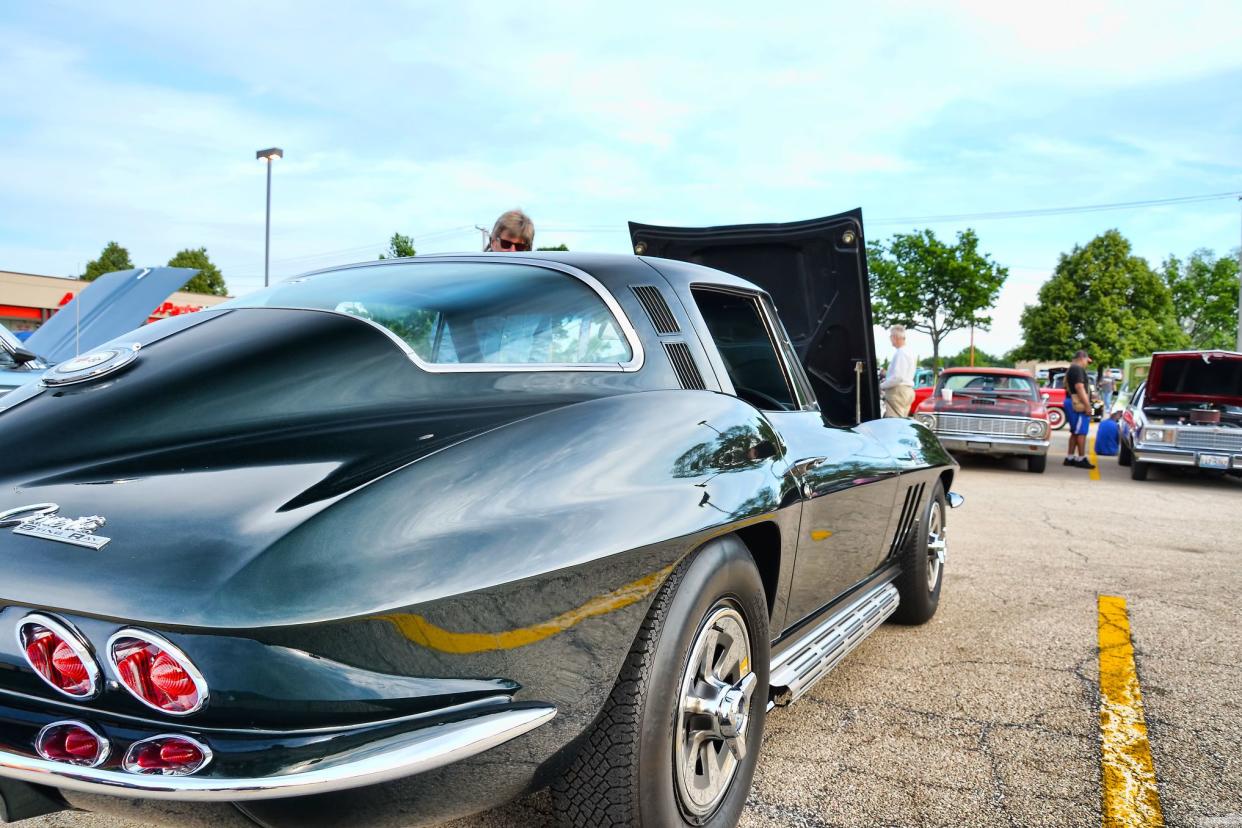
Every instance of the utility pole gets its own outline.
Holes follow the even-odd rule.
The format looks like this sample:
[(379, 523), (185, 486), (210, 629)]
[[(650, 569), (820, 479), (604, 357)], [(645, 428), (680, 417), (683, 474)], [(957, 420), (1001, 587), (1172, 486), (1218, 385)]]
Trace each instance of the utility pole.
[(485, 251), (488, 249), (490, 240), (490, 231), (486, 228), (475, 224), (475, 229), (479, 230), (482, 235), (482, 247)]
[[(1238, 253), (1239, 267), (1239, 297), (1238, 320), (1237, 350), (1242, 353), (1242, 244), (1240, 244)], [(1238, 197), (1239, 204), (1242, 205), (1242, 197)]]

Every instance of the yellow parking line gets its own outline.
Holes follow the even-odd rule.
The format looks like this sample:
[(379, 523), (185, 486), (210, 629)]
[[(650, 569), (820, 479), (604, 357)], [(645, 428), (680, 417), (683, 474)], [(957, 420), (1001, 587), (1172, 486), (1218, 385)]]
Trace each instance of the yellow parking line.
[(1101, 595), (1098, 600), (1098, 620), (1100, 689), (1100, 725), (1102, 740), (1101, 764), (1103, 785), (1102, 810), (1102, 828), (1156, 828), (1164, 824), (1143, 710), (1141, 692), (1136, 670), (1125, 598)]
[(1095, 451), (1095, 436), (1088, 436), (1087, 444), (1089, 461), (1096, 468), (1090, 469), (1089, 476), (1091, 480), (1100, 480), (1099, 465), (1099, 461)]

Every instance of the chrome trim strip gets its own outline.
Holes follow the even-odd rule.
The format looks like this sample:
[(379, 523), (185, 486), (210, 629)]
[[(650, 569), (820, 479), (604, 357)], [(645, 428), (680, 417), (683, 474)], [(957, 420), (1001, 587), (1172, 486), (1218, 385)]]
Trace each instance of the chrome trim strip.
[[(204, 677), (187, 655), (179, 648), (157, 634), (134, 628), (123, 628), (109, 638), (106, 646), (107, 660), (120, 686), (134, 698), (146, 706), (166, 715), (179, 716), (188, 716), (200, 710), (207, 704), (209, 697), (208, 685)], [(151, 645), (169, 653), (191, 678), (198, 696), (198, 703), (190, 709), (183, 711), (167, 710), (151, 703), (133, 691), (120, 677), (118, 663), (114, 650), (118, 642), (124, 638), (135, 639)]]
[[(33, 672), (46, 684), (66, 697), (81, 701), (90, 700), (99, 695), (103, 688), (103, 684), (100, 680), (102, 672), (86, 638), (82, 635), (69, 623), (53, 616), (40, 613), (30, 613), (17, 622), (15, 631), (17, 643), (24, 659)], [(29, 624), (38, 624), (48, 629), (65, 641), (86, 668), (90, 685), (88, 692), (81, 694), (71, 693), (55, 685), (34, 667), (26, 653), (26, 644), (23, 638), (22, 629)]]
[(770, 669), (770, 686), (773, 698), (779, 703), (787, 704), (797, 700), (826, 675), (850, 652), (885, 621), (899, 606), (899, 593), (890, 581), (868, 591), (809, 629), (773, 660)]
[[(75, 767), (96, 767), (105, 762), (111, 752), (111, 744), (108, 739), (84, 722), (77, 720), (61, 720), (46, 725), (38, 733), (34, 741), (34, 748), (44, 760), (54, 762), (59, 765), (69, 765)], [(91, 736), (95, 738), (98, 745), (98, 753), (89, 765), (78, 765), (73, 763), (54, 760), (47, 756), (42, 743), (45, 735), (54, 728), (67, 726), (77, 727), (88, 732)]]
[[(955, 446), (964, 451), (973, 451), (978, 450), (967, 447), (968, 443), (988, 444), (999, 449), (1011, 447), (1018, 449), (1026, 449), (1032, 447), (1048, 449), (1051, 441), (1045, 440), (1026, 439), (1015, 437), (1005, 437), (985, 435), (977, 435), (943, 434), (936, 432), (941, 442), (947, 449), (951, 449)], [(1031, 452), (1021, 451), (1013, 453), (1028, 454)]]
[(432, 770), (478, 754), (513, 739), (551, 720), (556, 714), (556, 707), (543, 706), (510, 710), (457, 722), (435, 725), (368, 745), (343, 758), (326, 760), (304, 770), (261, 778), (235, 778), (143, 776), (119, 771), (84, 768), (0, 751), (0, 777), (83, 792), (143, 799), (208, 802), (237, 802), (311, 795), (377, 784)]
[[(512, 696), (498, 694), (459, 704), (393, 718), (319, 727), (280, 729), (249, 727), (243, 729), (194, 725), (194, 732), (209, 734), (292, 737), (316, 734), (330, 734), (386, 728), (406, 723), (450, 715), (512, 702)], [(166, 721), (110, 711), (103, 711), (55, 699), (41, 697), (0, 688), (0, 703), (8, 697), (35, 703), (40, 706), (52, 706), (72, 710), (91, 717), (132, 722), (154, 729), (169, 726)]]
[(581, 371), (634, 372), (640, 370), (645, 362), (645, 352), (641, 339), (623, 309), (604, 285), (588, 273), (576, 267), (551, 260), (505, 257), (501, 254), (481, 254), (471, 255), (449, 254), (353, 264), (313, 271), (294, 277), (289, 283), (314, 275), (357, 268), (399, 265), (424, 265), (436, 262), (460, 262), (486, 264), (517, 264), (557, 271), (573, 277), (589, 286), (604, 303), (617, 323), (632, 352), (630, 360), (623, 363), (429, 363), (418, 356), (407, 343), (390, 330), (372, 320), (335, 310), (273, 305), (230, 305), (228, 309), (284, 309), (317, 311), (358, 320), (384, 332), (421, 369), (431, 373), (488, 373)]
[[(214, 757), (213, 753), (207, 745), (199, 740), (183, 734), (169, 733), (164, 733), (137, 741), (131, 744), (122, 760), (122, 768), (125, 772), (140, 775), (181, 777), (193, 775), (209, 765)], [(133, 756), (137, 748), (147, 743), (167, 739), (175, 739), (189, 743), (199, 750), (203, 758), (201, 762), (191, 770), (184, 772), (167, 772), (154, 769), (145, 769), (136, 763)]]

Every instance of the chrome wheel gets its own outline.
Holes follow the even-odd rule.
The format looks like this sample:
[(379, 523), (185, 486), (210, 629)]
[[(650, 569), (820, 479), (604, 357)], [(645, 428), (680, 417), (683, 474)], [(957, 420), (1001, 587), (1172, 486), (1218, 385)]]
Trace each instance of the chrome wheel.
[(928, 588), (930, 592), (935, 590), (941, 575), (942, 568), (946, 560), (946, 531), (944, 523), (942, 507), (940, 501), (933, 498), (929, 512), (927, 528), (928, 532), (927, 549), (928, 563), (927, 572)]
[(682, 679), (677, 713), (674, 750), (674, 773), (680, 805), (687, 815), (697, 818), (709, 816), (720, 805), (747, 751), (746, 737), (752, 699), (758, 678), (751, 670), (751, 650), (746, 622), (731, 603), (722, 602), (715, 607), (701, 626), (692, 645)]

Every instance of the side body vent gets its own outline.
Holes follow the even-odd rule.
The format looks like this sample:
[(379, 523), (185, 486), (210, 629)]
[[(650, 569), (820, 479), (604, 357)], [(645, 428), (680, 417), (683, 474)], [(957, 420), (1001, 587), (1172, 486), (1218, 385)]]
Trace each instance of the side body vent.
[(925, 484), (921, 483), (907, 489), (898, 526), (898, 530), (894, 537), (890, 551), (890, 557), (896, 556), (904, 545), (917, 519), (922, 500)]
[(675, 334), (680, 332), (680, 328), (669, 307), (658, 288), (652, 285), (632, 285), (631, 288), (639, 300), (658, 334), (663, 335)]
[(674, 368), (680, 384), (683, 389), (704, 390), (706, 386), (689, 349), (685, 342), (664, 342), (663, 345), (667, 355)]

